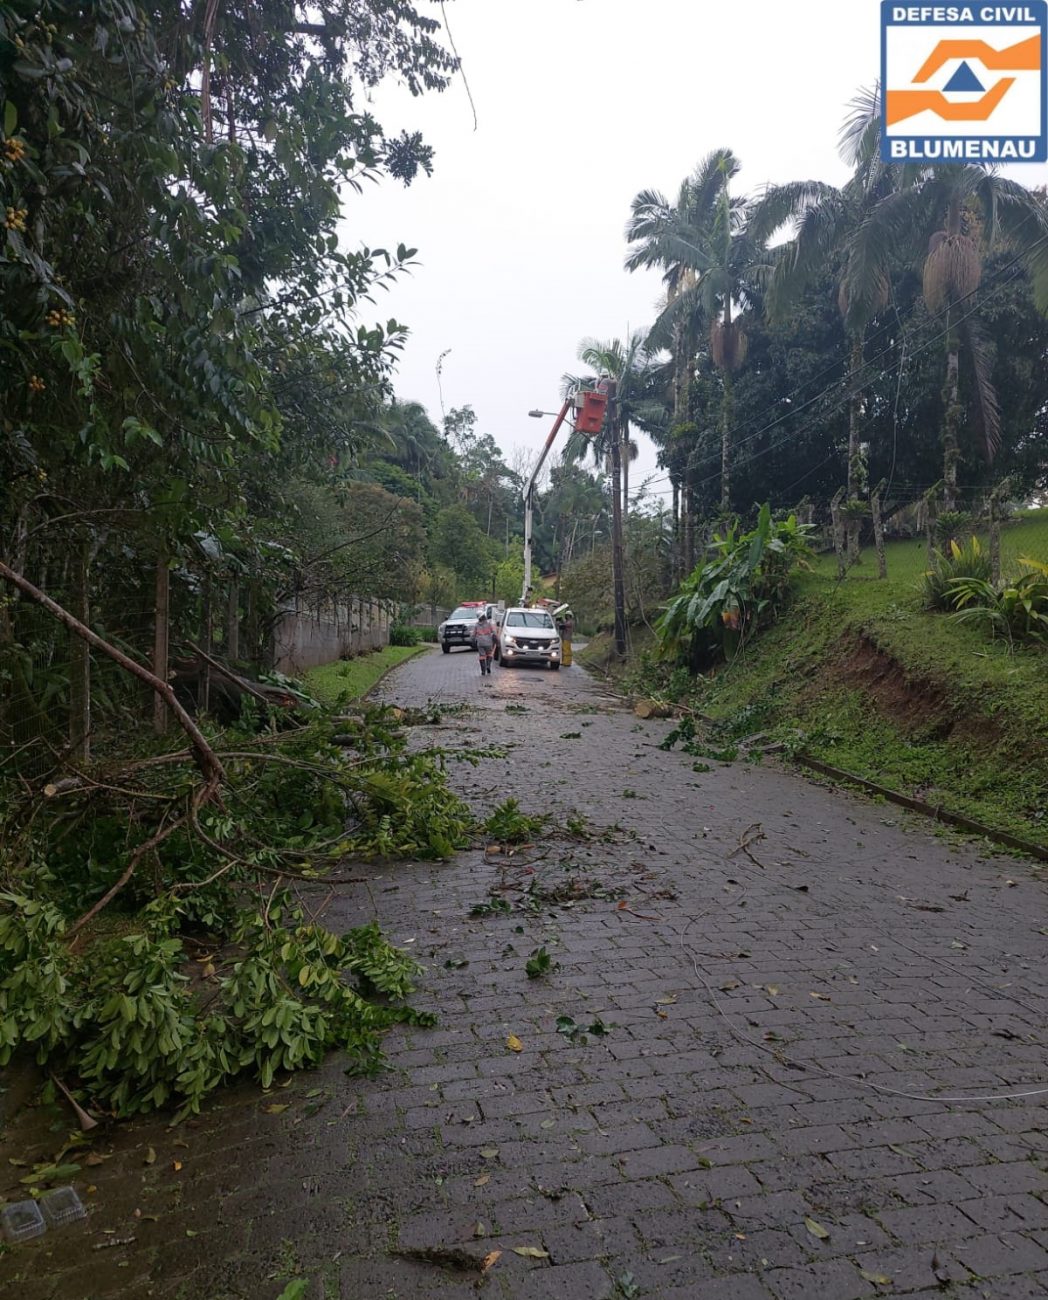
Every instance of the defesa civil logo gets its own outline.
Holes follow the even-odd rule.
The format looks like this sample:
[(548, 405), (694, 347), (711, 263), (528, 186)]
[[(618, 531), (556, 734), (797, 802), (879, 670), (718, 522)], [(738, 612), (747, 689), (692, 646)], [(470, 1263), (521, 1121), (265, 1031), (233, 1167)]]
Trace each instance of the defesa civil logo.
[(882, 4), (882, 159), (892, 162), (1042, 162), (1048, 159), (1048, 82), (1045, 65), (1048, 54), (1048, 2), (1039, 0), (1017, 5), (904, 5), (885, 0)]

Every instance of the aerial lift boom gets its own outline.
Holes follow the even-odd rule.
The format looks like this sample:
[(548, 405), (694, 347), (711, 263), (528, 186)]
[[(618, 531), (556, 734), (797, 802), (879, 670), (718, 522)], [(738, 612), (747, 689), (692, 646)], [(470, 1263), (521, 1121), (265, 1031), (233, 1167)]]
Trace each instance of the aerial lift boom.
[(575, 430), (589, 436), (599, 433), (603, 425), (607, 409), (608, 393), (581, 390), (566, 398), (547, 437), (531, 475), (523, 491), (524, 507), (524, 573), (521, 603), (526, 605), (529, 601), (532, 588), (533, 503), (536, 482), (554, 441), (570, 410), (575, 409)]

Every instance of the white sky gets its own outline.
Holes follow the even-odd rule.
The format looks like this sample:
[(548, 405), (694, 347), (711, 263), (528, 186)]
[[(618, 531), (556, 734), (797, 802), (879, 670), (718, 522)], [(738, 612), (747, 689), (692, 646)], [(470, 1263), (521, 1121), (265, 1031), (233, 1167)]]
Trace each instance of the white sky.
[[(673, 198), (680, 182), (711, 149), (730, 146), (743, 163), (736, 187), (747, 193), (769, 182), (814, 178), (840, 184), (848, 174), (836, 153), (836, 138), (849, 98), (879, 75), (879, 0), (525, 0), (447, 0), (447, 15), (477, 109), (478, 129), (461, 78), (442, 94), (413, 99), (405, 89), (380, 87), (371, 106), (387, 133), (419, 129), (436, 151), (434, 175), (404, 188), (392, 180), (347, 201), (344, 235), (351, 243), (418, 247), (418, 267), (376, 303), (375, 316), (395, 316), (412, 330), (395, 385), (400, 399), (422, 401), (438, 426), (442, 417), (434, 367), (442, 351), (444, 406), (473, 405), (481, 432), (490, 432), (509, 455), (517, 445), (536, 455), (552, 421), (527, 418), (530, 408), (558, 409), (560, 375), (577, 368), (577, 345), (587, 335), (608, 339), (651, 324), (660, 290), (657, 272), (628, 274), (622, 268), (630, 201), (641, 188), (656, 188)], [(656, 470), (655, 449), (643, 435), (630, 486)], [(1014, 172), (1028, 184), (1043, 182), (1044, 168), (1025, 167)], [(419, 0), (420, 11), (439, 17), (439, 6)]]

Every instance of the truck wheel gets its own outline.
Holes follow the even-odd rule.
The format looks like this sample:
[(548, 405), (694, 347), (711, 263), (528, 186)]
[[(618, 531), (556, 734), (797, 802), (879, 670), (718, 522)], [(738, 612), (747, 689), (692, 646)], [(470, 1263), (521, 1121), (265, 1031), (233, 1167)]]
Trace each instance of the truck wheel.
[(553, 662), (550, 664), (551, 670), (558, 671), (560, 667), (560, 662)]
[(443, 642), (441, 647), (444, 654), (449, 654), (451, 647), (447, 642)]

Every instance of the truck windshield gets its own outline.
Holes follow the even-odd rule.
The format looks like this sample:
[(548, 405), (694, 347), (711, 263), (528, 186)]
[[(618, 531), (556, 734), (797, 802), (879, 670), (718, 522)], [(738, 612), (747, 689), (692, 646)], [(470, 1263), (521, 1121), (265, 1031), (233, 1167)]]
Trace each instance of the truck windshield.
[(547, 613), (540, 611), (515, 611), (508, 614), (506, 621), (507, 626), (537, 628), (549, 629), (554, 626), (551, 618)]
[(449, 620), (476, 620), (480, 612), (479, 608), (459, 607), (450, 616)]

